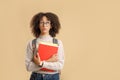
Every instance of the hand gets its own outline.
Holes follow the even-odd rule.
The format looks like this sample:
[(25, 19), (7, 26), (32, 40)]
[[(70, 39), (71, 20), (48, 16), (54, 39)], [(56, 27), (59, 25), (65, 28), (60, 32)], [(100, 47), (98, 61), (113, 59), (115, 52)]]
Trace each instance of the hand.
[(58, 57), (57, 54), (55, 54), (47, 60), (45, 61), (50, 62), (57, 62), (58, 61)]
[(39, 65), (41, 60), (40, 59), (38, 52), (37, 54), (33, 56), (33, 62), (37, 65)]

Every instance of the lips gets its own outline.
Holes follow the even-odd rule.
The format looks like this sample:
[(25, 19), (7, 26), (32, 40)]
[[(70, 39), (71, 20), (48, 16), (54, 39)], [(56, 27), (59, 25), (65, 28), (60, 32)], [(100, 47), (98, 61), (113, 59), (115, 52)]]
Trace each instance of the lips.
[(48, 29), (44, 29), (42, 30), (46, 30)]

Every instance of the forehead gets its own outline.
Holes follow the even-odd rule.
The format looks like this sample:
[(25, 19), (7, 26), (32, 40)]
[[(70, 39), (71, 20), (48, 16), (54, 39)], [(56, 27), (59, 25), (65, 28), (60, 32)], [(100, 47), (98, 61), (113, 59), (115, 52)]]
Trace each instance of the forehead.
[(43, 16), (40, 21), (51, 21), (45, 16)]

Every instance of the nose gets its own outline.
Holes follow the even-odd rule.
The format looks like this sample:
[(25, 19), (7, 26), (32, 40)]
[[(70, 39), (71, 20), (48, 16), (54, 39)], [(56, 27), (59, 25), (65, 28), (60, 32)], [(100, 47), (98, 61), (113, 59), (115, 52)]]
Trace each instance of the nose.
[(43, 23), (43, 27), (46, 27), (48, 25), (45, 23)]

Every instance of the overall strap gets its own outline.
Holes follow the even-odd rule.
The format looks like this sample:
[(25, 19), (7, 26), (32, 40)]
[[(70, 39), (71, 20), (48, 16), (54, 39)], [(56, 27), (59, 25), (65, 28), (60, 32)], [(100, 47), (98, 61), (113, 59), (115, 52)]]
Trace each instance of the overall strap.
[(59, 41), (55, 38), (53, 38), (53, 43), (59, 45), (58, 42)]
[(36, 47), (36, 39), (33, 39), (32, 42), (33, 54), (36, 54), (36, 50), (37, 52)]
[[(54, 38), (53, 39), (53, 43), (58, 45), (59, 47), (58, 40), (59, 39)], [(61, 70), (58, 70), (58, 71), (61, 76)]]

